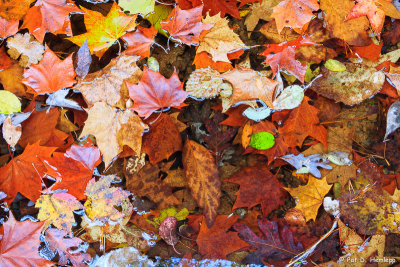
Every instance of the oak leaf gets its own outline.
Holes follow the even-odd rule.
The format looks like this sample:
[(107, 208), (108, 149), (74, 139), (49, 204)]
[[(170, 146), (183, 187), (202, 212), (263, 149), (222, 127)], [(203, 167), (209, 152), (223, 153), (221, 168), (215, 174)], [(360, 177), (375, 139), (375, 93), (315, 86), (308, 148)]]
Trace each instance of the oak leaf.
[(321, 204), (323, 203), (325, 195), (329, 192), (332, 186), (327, 184), (325, 177), (321, 179), (313, 178), (315, 177), (310, 176), (307, 185), (303, 186), (300, 186), (296, 188), (285, 188), (291, 195), (292, 197), (296, 198), (297, 203), (296, 208), (302, 211), (305, 217), (306, 221), (311, 220), (315, 220), (317, 216), (318, 210)]
[(207, 227), (207, 219), (203, 217), (203, 222), (201, 225), (199, 234), (198, 234), (196, 242), (197, 242), (199, 248), (199, 252), (204, 258), (211, 259), (226, 259), (226, 255), (245, 247), (249, 245), (239, 238), (237, 233), (230, 231), (229, 233), (228, 230), (238, 219), (239, 215), (218, 215), (212, 227)]
[(122, 39), (127, 45), (127, 49), (125, 52), (126, 55), (132, 55), (132, 56), (136, 55), (142, 58), (149, 57), (150, 55), (150, 48), (155, 42), (154, 38), (158, 31), (152, 27), (150, 28), (146, 28), (138, 26), (136, 31), (132, 33), (128, 33), (123, 36)]
[(274, 260), (282, 262), (284, 260), (291, 258), (302, 251), (303, 251), (303, 247), (301, 243), (296, 243), (293, 237), (291, 230), (285, 225), (280, 230), (276, 221), (270, 221), (266, 218), (257, 218), (258, 226), (262, 233), (262, 237), (257, 235), (246, 225), (237, 223), (232, 227), (239, 232), (239, 237), (251, 245), (252, 248), (256, 248), (257, 250), (249, 254), (243, 261), (244, 264), (266, 264), (268, 259)]
[(275, 89), (279, 83), (279, 82), (272, 80), (268, 78), (264, 75), (257, 71), (250, 69), (240, 68), (236, 68), (236, 69), (220, 75), (220, 77), (228, 81), (232, 84), (233, 88), (233, 94), (230, 103), (232, 105), (238, 102), (249, 100), (253, 100), (258, 99), (262, 100), (265, 104), (272, 108), (274, 107), (272, 103)]
[(74, 12), (79, 13), (83, 12), (73, 4), (66, 0), (40, 0), (35, 3), (35, 5), (28, 10), (24, 18), (24, 22), (21, 28), (28, 28), (30, 33), (31, 33), (41, 42), (43, 42), (45, 34), (48, 31), (54, 34), (60, 33), (64, 33), (69, 35), (72, 34), (71, 29), (69, 18), (69, 14)]
[(196, 45), (199, 43), (200, 35), (203, 31), (209, 30), (214, 25), (210, 24), (201, 22), (202, 18), (202, 13), (203, 5), (192, 9), (186, 10), (182, 10), (177, 5), (163, 23), (161, 21), (161, 27), (169, 33), (171, 39), (189, 45)]
[(223, 181), (241, 185), (239, 191), (234, 194), (238, 196), (232, 209), (244, 207), (248, 207), (249, 209), (258, 204), (261, 204), (263, 215), (266, 216), (272, 211), (285, 204), (285, 200), (287, 193), (274, 175), (270, 172), (268, 168), (264, 166), (257, 166), (253, 167), (244, 167), (241, 171), (226, 179)]
[(37, 143), (31, 145), (27, 145), (23, 153), (17, 157), (13, 158), (6, 166), (0, 168), (0, 187), (3, 192), (7, 194), (7, 198), (4, 200), (11, 204), (18, 192), (22, 194), (29, 199), (34, 202), (40, 197), (40, 192), (42, 189), (42, 181), (41, 179), (45, 172), (46, 168), (41, 159), (49, 158), (56, 148), (50, 147), (42, 147)]
[(319, 10), (319, 5), (317, 0), (284, 0), (274, 7), (271, 16), (275, 20), (279, 34), (284, 27), (289, 27), (301, 30), (314, 16), (313, 11)]
[(238, 19), (241, 19), (237, 5), (237, 0), (177, 0), (178, 5), (183, 9), (188, 9), (199, 6), (204, 4), (203, 13), (204, 16), (208, 11), (211, 16), (215, 15), (220, 14), (221, 17), (225, 17), (226, 14), (229, 14)]
[(81, 267), (88, 266), (83, 262), (89, 261), (91, 257), (89, 254), (81, 252), (73, 252), (73, 250), (81, 245), (83, 241), (79, 238), (75, 237), (68, 238), (64, 237), (68, 234), (66, 231), (52, 228), (54, 229), (47, 229), (45, 233), (45, 239), (48, 245), (49, 249), (58, 253), (59, 258), (58, 265), (67, 265), (69, 259), (74, 266)]
[(116, 177), (115, 175), (109, 175), (103, 176), (96, 182), (94, 178), (89, 181), (86, 188), (85, 193), (89, 199), (85, 203), (86, 213), (90, 219), (107, 220), (109, 219), (113, 221), (116, 221), (124, 217), (124, 214), (115, 208), (114, 206), (118, 206), (122, 204), (128, 197), (130, 193), (118, 187), (110, 187), (112, 183)]
[(39, 250), (40, 242), (39, 238), (44, 224), (44, 222), (36, 222), (26, 221), (20, 222), (16, 220), (10, 211), (10, 215), (8, 221), (3, 224), (2, 230), (3, 234), (0, 243), (0, 266), (52, 266), (54, 263), (44, 259), (39, 254)]
[(30, 68), (24, 71), (23, 78), (24, 76), (23, 83), (32, 89), (36, 95), (37, 94), (52, 93), (66, 87), (70, 87), (74, 85), (76, 81), (75, 80), (76, 75), (73, 66), (72, 59), (72, 55), (61, 61), (47, 46), (45, 52), (42, 59), (39, 64), (30, 66)]
[(142, 149), (149, 157), (151, 164), (156, 164), (162, 160), (167, 158), (177, 151), (182, 151), (182, 139), (179, 131), (171, 117), (163, 113), (160, 118), (154, 123), (150, 125), (149, 133), (144, 134), (143, 138)]
[(212, 16), (212, 17), (208, 15), (203, 19), (203, 23), (213, 24), (212, 28), (207, 32), (205, 34), (201, 40), (198, 48), (197, 49), (196, 54), (200, 53), (204, 51), (211, 54), (213, 61), (216, 62), (218, 61), (230, 63), (230, 61), (227, 56), (228, 53), (242, 49), (247, 47), (242, 41), (239, 36), (233, 30), (229, 28), (228, 24), (228, 20), (226, 18), (222, 18), (218, 15)]
[(179, 79), (178, 75), (174, 72), (171, 78), (167, 79), (157, 72), (153, 71), (146, 67), (144, 67), (143, 75), (138, 85), (136, 85), (126, 82), (129, 90), (129, 95), (134, 101), (132, 108), (142, 117), (148, 118), (152, 113), (161, 108), (161, 109), (173, 106), (174, 107), (179, 107), (187, 97), (188, 93), (183, 90), (183, 85)]
[(303, 83), (304, 83), (304, 79), (307, 68), (306, 63), (302, 63), (295, 58), (295, 49), (301, 46), (306, 45), (316, 45), (316, 43), (312, 42), (308, 37), (304, 38), (300, 36), (298, 39), (278, 44), (271, 44), (267, 45), (267, 49), (259, 54), (267, 57), (263, 63), (269, 63), (274, 75), (283, 69), (285, 69), (293, 75)]
[(85, 125), (81, 134), (81, 137), (91, 134), (95, 136), (99, 148), (104, 158), (105, 165), (109, 166), (112, 161), (117, 155), (123, 151), (123, 147), (125, 144), (138, 154), (140, 153), (142, 142), (142, 134), (145, 129), (148, 129), (148, 126), (142, 122), (140, 118), (131, 110), (122, 111), (111, 107), (103, 102), (97, 102), (92, 107), (87, 110), (88, 114), (88, 118), (85, 123)]
[(2, 39), (6, 38), (11, 35), (14, 35), (18, 30), (19, 21), (17, 20), (8, 20), (0, 16), (0, 39)]
[(39, 208), (38, 219), (41, 221), (46, 221), (44, 228), (47, 228), (52, 223), (57, 229), (64, 230), (70, 234), (72, 233), (72, 226), (75, 222), (73, 211), (84, 208), (82, 204), (73, 196), (67, 193), (62, 192), (58, 192), (51, 195), (42, 195), (36, 202), (35, 207)]
[(77, 84), (72, 88), (81, 92), (90, 108), (92, 106), (97, 102), (106, 102), (109, 106), (125, 107), (125, 103), (128, 96), (128, 90), (124, 82), (126, 80), (132, 83), (137, 83), (142, 75), (142, 71), (137, 67), (136, 63), (139, 58), (138, 56), (132, 56), (120, 55), (117, 59), (113, 59), (107, 66), (97, 72), (91, 73), (77, 83)]
[(18, 20), (22, 19), (24, 15), (25, 15), (29, 8), (31, 3), (35, 1), (33, 0), (16, 0), (18, 1), (12, 0), (3, 0), (1, 1), (0, 10), (0, 17), (1, 17), (7, 20)]
[(221, 183), (219, 177), (218, 170), (213, 157), (207, 149), (201, 145), (191, 140), (187, 140), (183, 150), (183, 163), (189, 187), (195, 200), (202, 209), (203, 207), (203, 213), (208, 227), (212, 226), (217, 215), (217, 210), (219, 206), (221, 191), (220, 192)]
[(144, 196), (148, 197), (152, 201), (157, 204), (159, 209), (170, 207), (174, 205), (179, 205), (180, 203), (176, 197), (172, 194), (172, 188), (165, 183), (161, 178), (159, 174), (160, 170), (156, 167), (150, 164), (146, 164), (143, 168), (138, 171), (136, 171), (134, 159), (130, 158), (126, 163), (124, 171), (126, 178), (126, 183), (127, 189), (136, 195), (143, 197)]
[(113, 45), (117, 40), (128, 32), (134, 30), (136, 26), (135, 22), (137, 15), (127, 15), (123, 13), (116, 2), (114, 2), (106, 17), (101, 14), (101, 13), (83, 8), (82, 9), (85, 13), (84, 19), (87, 32), (86, 33), (68, 38), (71, 41), (80, 46), (87, 40), (88, 47), (92, 53), (95, 52), (99, 56), (103, 55), (106, 49)]
[(305, 97), (299, 107), (292, 109), (288, 118), (285, 122), (283, 127), (281, 127), (279, 131), (288, 146), (293, 147), (297, 146), (301, 147), (306, 137), (310, 136), (316, 139), (326, 146), (327, 146), (327, 131), (325, 127), (319, 124), (318, 109), (308, 103), (309, 99), (308, 97)]

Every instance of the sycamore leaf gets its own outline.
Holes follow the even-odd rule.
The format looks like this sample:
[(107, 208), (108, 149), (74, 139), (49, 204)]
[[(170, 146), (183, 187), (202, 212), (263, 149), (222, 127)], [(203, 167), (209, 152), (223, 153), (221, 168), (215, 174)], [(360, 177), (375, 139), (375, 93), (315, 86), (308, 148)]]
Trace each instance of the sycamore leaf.
[(317, 0), (284, 0), (274, 7), (271, 16), (275, 20), (279, 34), (284, 27), (290, 27), (294, 29), (302, 29), (314, 16), (313, 11), (319, 10), (319, 5)]
[(205, 147), (191, 140), (187, 140), (183, 150), (183, 164), (185, 169), (186, 177), (188, 181), (188, 185), (194, 198), (200, 207), (203, 208), (203, 212), (208, 227), (212, 226), (217, 215), (217, 211), (220, 201), (221, 189), (220, 191), (221, 183), (219, 177), (218, 170), (213, 157)]
[(296, 244), (292, 232), (285, 224), (280, 230), (276, 221), (270, 221), (266, 218), (257, 218), (258, 227), (262, 233), (261, 237), (257, 235), (246, 225), (237, 223), (232, 227), (239, 232), (239, 237), (251, 245), (251, 247), (257, 249), (256, 251), (249, 254), (243, 261), (244, 264), (257, 264), (264, 265), (266, 259), (276, 260), (282, 263), (283, 260), (291, 258), (298, 253), (304, 250), (301, 243)]
[(72, 88), (81, 92), (90, 108), (92, 106), (97, 102), (104, 102), (111, 106), (121, 107), (125, 107), (126, 98), (128, 98), (128, 90), (123, 80), (127, 80), (137, 84), (143, 72), (137, 67), (136, 63), (139, 58), (138, 56), (128, 56), (122, 55), (117, 58), (112, 60), (107, 66), (97, 72), (88, 74), (85, 78), (80, 81)]
[(203, 5), (195, 8), (187, 10), (183, 10), (178, 7), (175, 7), (169, 16), (161, 24), (162, 29), (166, 30), (170, 35), (171, 39), (189, 45), (196, 45), (199, 43), (200, 35), (203, 31), (208, 30), (214, 25), (201, 22), (202, 18), (202, 13)]
[(35, 40), (29, 33), (22, 34), (18, 33), (13, 37), (7, 38), (7, 47), (9, 48), (7, 52), (10, 56), (12, 58), (17, 60), (19, 57), (19, 64), (24, 68), (28, 67), (32, 64), (37, 64), (43, 58), (43, 54), (45, 50), (43, 45)]
[(179, 78), (175, 71), (171, 78), (167, 79), (159, 73), (151, 70), (146, 67), (144, 67), (143, 75), (138, 85), (126, 82), (129, 90), (129, 95), (134, 101), (132, 108), (142, 117), (148, 118), (151, 114), (157, 110), (173, 106), (174, 107), (179, 107), (187, 97), (188, 93), (183, 90), (183, 85), (179, 79)]
[(35, 1), (33, 0), (3, 0), (1, 1), (0, 10), (0, 17), (1, 17), (7, 20), (12, 20), (17, 21), (23, 18), (24, 14), (25, 15), (29, 8), (31, 3)]
[(218, 76), (228, 81), (232, 84), (233, 88), (233, 93), (232, 98), (230, 102), (231, 105), (242, 101), (260, 99), (267, 105), (272, 108), (273, 108), (272, 102), (275, 89), (279, 83), (279, 82), (272, 80), (268, 78), (264, 75), (259, 72), (255, 71), (251, 69), (240, 68), (240, 69), (237, 68), (233, 70)]
[(24, 71), (23, 78), (24, 76), (23, 83), (33, 89), (36, 94), (52, 93), (59, 90), (64, 88), (73, 86), (75, 83), (75, 77), (76, 75), (73, 66), (72, 59), (72, 55), (61, 61), (47, 46), (45, 52), (42, 59), (39, 64), (33, 65), (28, 69)]
[(48, 31), (54, 34), (61, 33), (71, 35), (71, 30), (69, 18), (69, 14), (73, 12), (78, 12), (76, 13), (83, 12), (73, 4), (68, 2), (68, 0), (40, 0), (36, 1), (35, 5), (29, 9), (23, 21), (24, 22), (21, 28), (28, 28), (30, 33), (31, 33), (41, 42), (43, 42), (45, 34)]
[(297, 203), (296, 208), (302, 211), (305, 217), (306, 221), (311, 220), (315, 221), (317, 216), (318, 210), (324, 200), (325, 195), (330, 191), (332, 185), (328, 185), (325, 177), (321, 179), (317, 179), (311, 176), (310, 175), (307, 185), (303, 186), (300, 186), (296, 188), (284, 188), (289, 192), (293, 198), (295, 198)]
[(80, 46), (87, 40), (88, 47), (92, 53), (95, 52), (99, 56), (100, 56), (121, 37), (128, 32), (134, 30), (136, 26), (135, 20), (137, 16), (135, 15), (127, 15), (123, 13), (115, 1), (112, 6), (106, 17), (104, 17), (101, 13), (83, 8), (82, 9), (85, 13), (84, 19), (87, 32), (86, 33), (68, 38), (71, 41)]
[(267, 57), (263, 63), (269, 63), (274, 75), (283, 69), (285, 69), (293, 75), (303, 83), (307, 68), (306, 63), (302, 63), (295, 58), (295, 49), (301, 46), (306, 45), (317, 45), (313, 42), (308, 37), (304, 38), (300, 37), (293, 41), (289, 41), (278, 44), (271, 44), (267, 45), (267, 49), (259, 54)]
[(207, 219), (203, 218), (199, 233), (196, 241), (198, 245), (199, 249), (199, 253), (205, 258), (210, 259), (226, 259), (226, 255), (245, 247), (249, 245), (239, 238), (237, 233), (228, 230), (238, 219), (239, 215), (218, 215), (215, 220), (215, 222), (212, 227), (207, 226)]
[(41, 233), (44, 223), (40, 222), (32, 222), (28, 220), (22, 222), (16, 221), (11, 212), (10, 213), (8, 221), (3, 224), (2, 238), (0, 241), (0, 266), (52, 266), (54, 263), (44, 259), (39, 254), (39, 250), (40, 242), (39, 237)]
[(27, 146), (22, 154), (14, 158), (5, 166), (0, 168), (0, 187), (3, 192), (7, 194), (7, 198), (5, 200), (10, 204), (18, 192), (22, 194), (29, 199), (35, 202), (40, 196), (40, 192), (42, 189), (42, 181), (41, 179), (46, 169), (41, 159), (46, 159), (53, 153), (56, 148), (50, 147), (42, 147), (37, 143)]
[(75, 237), (68, 238), (64, 237), (68, 234), (66, 231), (57, 229), (47, 229), (45, 233), (45, 239), (49, 249), (57, 252), (59, 257), (58, 264), (63, 266), (67, 265), (67, 260), (70, 260), (73, 266), (81, 267), (88, 266), (83, 262), (89, 261), (91, 257), (89, 254), (81, 252), (82, 251), (77, 252), (73, 250), (81, 245), (83, 241), (79, 238)]
[(119, 2), (119, 6), (125, 10), (130, 12), (130, 14), (137, 14), (139, 13), (144, 16), (154, 11), (155, 1), (156, 0), (120, 0)]
[(253, 167), (245, 167), (239, 172), (224, 180), (224, 182), (229, 182), (239, 184), (241, 189), (235, 194), (237, 198), (232, 209), (244, 207), (248, 207), (249, 209), (258, 204), (261, 204), (262, 211), (264, 216), (268, 216), (269, 213), (274, 210), (285, 204), (285, 200), (287, 193), (279, 182), (266, 166), (257, 166)]
[(0, 16), (0, 39), (2, 39), (6, 38), (11, 35), (14, 35), (18, 30), (19, 21), (17, 20), (8, 20)]
[(116, 177), (113, 175), (109, 175), (107, 176), (102, 176), (97, 182), (94, 178), (89, 181), (86, 188), (85, 193), (89, 199), (85, 203), (86, 213), (90, 219), (109, 220), (116, 221), (125, 216), (113, 206), (121, 205), (130, 194), (129, 192), (122, 189), (118, 187), (110, 187), (112, 182)]
[(184, 9), (188, 9), (202, 5), (204, 5), (203, 11), (203, 15), (206, 15), (207, 11), (212, 16), (219, 14), (220, 14), (221, 17), (225, 17), (226, 14), (229, 14), (238, 19), (241, 19), (237, 5), (237, 0), (177, 0), (177, 2), (180, 8)]
[(155, 42), (154, 38), (157, 33), (156, 29), (152, 27), (146, 28), (138, 26), (136, 31), (132, 33), (128, 33), (121, 38), (126, 42), (127, 46), (127, 50), (125, 52), (126, 55), (132, 55), (132, 56), (136, 55), (142, 58), (149, 57), (150, 55), (150, 48)]
[(62, 192), (58, 192), (51, 195), (42, 195), (36, 202), (35, 207), (39, 209), (38, 219), (41, 221), (46, 221), (44, 228), (47, 228), (51, 223), (60, 230), (64, 230), (71, 235), (72, 231), (72, 227), (75, 222), (73, 211), (84, 208), (82, 204), (73, 196), (67, 193)]
[(127, 110), (123, 111), (115, 109), (103, 102), (97, 102), (92, 107), (87, 110), (88, 114), (88, 118), (85, 123), (85, 126), (81, 134), (81, 137), (91, 134), (95, 136), (99, 148), (104, 158), (105, 165), (109, 166), (112, 161), (118, 154), (122, 152), (124, 144), (128, 146), (139, 155), (140, 153), (142, 142), (142, 134), (145, 129), (148, 129), (148, 126), (142, 122), (140, 118), (131, 110)]
[(211, 17), (208, 15), (203, 19), (203, 23), (212, 24), (214, 25), (203, 37), (197, 50), (196, 54), (200, 53), (204, 51), (212, 55), (213, 62), (221, 61), (231, 63), (227, 56), (228, 53), (242, 49), (246, 47), (240, 38), (233, 30), (229, 28), (228, 24), (228, 20), (217, 15)]

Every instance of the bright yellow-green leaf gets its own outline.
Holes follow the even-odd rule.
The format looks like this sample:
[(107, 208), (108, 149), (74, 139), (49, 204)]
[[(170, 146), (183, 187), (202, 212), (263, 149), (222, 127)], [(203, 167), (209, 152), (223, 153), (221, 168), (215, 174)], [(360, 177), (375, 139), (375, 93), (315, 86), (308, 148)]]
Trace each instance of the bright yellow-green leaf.
[(146, 16), (146, 18), (153, 26), (156, 29), (162, 34), (167, 37), (168, 37), (168, 34), (163, 30), (161, 28), (160, 22), (167, 18), (170, 13), (171, 13), (172, 9), (172, 7), (168, 5), (156, 5), (154, 8), (154, 12)]
[(162, 222), (168, 217), (175, 217), (178, 221), (185, 220), (188, 215), (189, 215), (189, 211), (185, 208), (184, 208), (178, 212), (177, 211), (175, 207), (170, 207), (172, 208), (168, 208), (160, 210), (159, 209), (160, 214), (161, 215), (153, 219), (153, 221), (147, 220), (146, 221), (151, 224), (155, 226), (155, 227), (159, 227)]
[(324, 65), (328, 70), (339, 72), (346, 71), (346, 66), (342, 63), (338, 61), (333, 59), (330, 59), (326, 61)]
[(1, 90), (0, 93), (0, 114), (9, 114), (22, 111), (21, 110), (21, 103), (17, 97), (17, 96), (10, 92), (5, 90)]
[(80, 35), (66, 38), (80, 46), (84, 43), (86, 39), (90, 51), (95, 53), (100, 56), (121, 37), (128, 32), (135, 30), (136, 24), (135, 22), (137, 15), (128, 15), (124, 14), (115, 1), (106, 17), (104, 17), (101, 13), (83, 8), (81, 9), (85, 12), (84, 21), (87, 32)]
[(155, 1), (156, 0), (120, 0), (119, 2), (119, 6), (123, 8), (125, 11), (129, 11), (131, 15), (132, 14), (137, 14), (139, 13), (143, 15), (146, 15), (154, 11)]
[(313, 63), (307, 63), (307, 68), (305, 76), (304, 81), (308, 83), (309, 82), (315, 77), (319, 74), (320, 70), (320, 67), (317, 67), (314, 71), (310, 68)]
[(147, 64), (148, 68), (156, 72), (159, 72), (159, 63), (156, 58), (152, 57), (149, 57), (147, 61)]
[(297, 78), (294, 76), (285, 71), (282, 71), (281, 73), (282, 75), (286, 80), (289, 84), (293, 84), (296, 80)]

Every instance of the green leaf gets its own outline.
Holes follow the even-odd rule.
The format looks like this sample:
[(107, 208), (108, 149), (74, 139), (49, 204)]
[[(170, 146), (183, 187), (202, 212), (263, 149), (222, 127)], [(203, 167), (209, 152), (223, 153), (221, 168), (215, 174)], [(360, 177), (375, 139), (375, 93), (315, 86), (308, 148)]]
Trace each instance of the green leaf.
[(166, 19), (171, 12), (172, 11), (172, 7), (167, 5), (156, 5), (154, 8), (154, 12), (150, 14), (147, 15), (146, 18), (153, 26), (154, 28), (158, 30), (158, 32), (162, 34), (168, 38), (169, 37), (167, 33), (161, 27), (160, 22), (162, 22), (162, 20)]
[(250, 142), (249, 146), (259, 150), (265, 150), (270, 148), (274, 146), (275, 142), (274, 137), (271, 133), (267, 132), (258, 132), (251, 136)]
[(21, 103), (17, 97), (17, 96), (10, 92), (5, 90), (1, 90), (0, 93), (0, 114), (10, 114), (18, 112), (22, 111), (21, 110)]
[(119, 6), (125, 10), (130, 12), (130, 14), (135, 14), (140, 13), (144, 16), (154, 11), (155, 1), (156, 0), (120, 0), (119, 2)]
[(342, 63), (338, 61), (333, 59), (330, 59), (326, 61), (324, 65), (328, 70), (339, 72), (346, 71), (346, 66)]
[(177, 211), (175, 207), (170, 207), (172, 208), (167, 208), (160, 210), (159, 209), (160, 214), (161, 215), (153, 219), (153, 221), (147, 220), (146, 221), (154, 226), (158, 228), (163, 221), (168, 217), (175, 217), (178, 221), (185, 220), (188, 215), (189, 215), (189, 211), (185, 208), (184, 208), (178, 212)]
[(152, 57), (149, 57), (147, 61), (147, 64), (148, 68), (156, 72), (159, 72), (159, 64), (156, 58)]

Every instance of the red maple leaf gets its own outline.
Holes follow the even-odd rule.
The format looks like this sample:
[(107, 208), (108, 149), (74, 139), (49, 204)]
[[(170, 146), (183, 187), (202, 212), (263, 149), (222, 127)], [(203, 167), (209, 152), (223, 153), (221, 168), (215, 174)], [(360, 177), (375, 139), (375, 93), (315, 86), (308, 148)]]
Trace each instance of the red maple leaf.
[(70, 194), (81, 200), (87, 198), (84, 194), (87, 184), (91, 179), (95, 167), (101, 163), (99, 148), (92, 146), (84, 146), (74, 145), (65, 153), (54, 153), (52, 157), (45, 161), (46, 170), (46, 174), (58, 180), (51, 188), (51, 190), (62, 189), (67, 189), (69, 194)]
[(0, 243), (0, 266), (52, 266), (54, 263), (42, 258), (39, 254), (40, 239), (39, 238), (42, 229), (44, 225), (44, 222), (36, 222), (26, 221), (20, 222), (15, 220), (15, 219), (11, 212), (7, 222), (3, 224), (2, 230), (3, 234)]
[(151, 56), (150, 55), (150, 48), (154, 42), (154, 38), (158, 31), (152, 27), (150, 28), (146, 28), (138, 26), (136, 31), (132, 33), (128, 33), (121, 38), (127, 43), (127, 49), (125, 52), (126, 55), (137, 55), (142, 57), (142, 58)]
[(269, 44), (265, 46), (268, 48), (259, 55), (266, 56), (264, 63), (269, 63), (274, 75), (282, 69), (285, 69), (293, 75), (303, 83), (304, 83), (304, 78), (307, 68), (306, 63), (302, 63), (295, 58), (295, 49), (301, 46), (306, 45), (318, 45), (313, 42), (307, 37), (300, 37), (293, 41), (289, 41), (278, 44)]
[(367, 16), (370, 22), (371, 26), (374, 31), (375, 32), (380, 35), (381, 32), (384, 24), (385, 16), (385, 12), (376, 5), (376, 0), (358, 0), (356, 5), (351, 9), (345, 20), (345, 21), (357, 18), (364, 16)]
[(38, 142), (32, 145), (27, 145), (23, 153), (9, 162), (6, 166), (0, 168), (0, 187), (3, 192), (7, 194), (7, 198), (5, 200), (10, 204), (18, 192), (22, 194), (29, 199), (34, 202), (39, 198), (42, 190), (42, 178), (46, 170), (42, 160), (49, 158), (56, 148), (52, 147), (41, 147)]
[(203, 13), (204, 16), (208, 11), (210, 16), (213, 16), (219, 13), (221, 17), (225, 17), (226, 14), (229, 14), (238, 19), (241, 19), (237, 5), (237, 0), (177, 0), (177, 2), (180, 8), (184, 9), (188, 9), (199, 6), (204, 4)]
[(70, 24), (69, 17), (69, 13), (74, 12), (78, 12), (82, 13), (82, 10), (81, 10), (67, 0), (38, 0), (33, 7), (29, 9), (23, 20), (24, 22), (21, 28), (28, 28), (30, 33), (31, 33), (41, 42), (43, 42), (44, 37), (47, 31), (51, 32), (54, 34), (61, 33), (72, 34)]
[(218, 215), (216, 218), (212, 227), (208, 228), (204, 216), (202, 222), (198, 236), (196, 241), (198, 245), (200, 254), (205, 258), (210, 259), (226, 259), (226, 255), (242, 248), (248, 246), (248, 244), (239, 238), (237, 233), (233, 232), (228, 232), (228, 230), (237, 220), (239, 216), (235, 215)]
[(19, 21), (17, 20), (7, 20), (1, 17), (0, 18), (0, 39), (3, 39), (11, 35), (15, 34), (18, 30)]
[(258, 204), (261, 204), (263, 214), (266, 216), (272, 211), (285, 204), (285, 199), (287, 195), (287, 191), (284, 190), (279, 182), (266, 166), (256, 166), (252, 167), (246, 167), (234, 175), (223, 181), (239, 184), (241, 189), (235, 194), (237, 198), (232, 209), (243, 207), (247, 207), (250, 208)]
[(190, 45), (196, 45), (199, 43), (200, 35), (203, 31), (211, 29), (213, 26), (213, 24), (206, 24), (202, 23), (202, 12), (203, 6), (198, 7), (186, 10), (182, 10), (177, 5), (164, 22), (161, 22), (161, 27), (168, 32), (173, 40), (179, 41), (185, 44)]
[(179, 79), (175, 71), (171, 77), (172, 78), (167, 79), (157, 72), (151, 70), (146, 67), (144, 67), (143, 75), (138, 85), (126, 82), (129, 90), (129, 95), (134, 101), (132, 108), (142, 117), (148, 118), (156, 109), (171, 107), (179, 107), (189, 94), (183, 90), (183, 84)]

